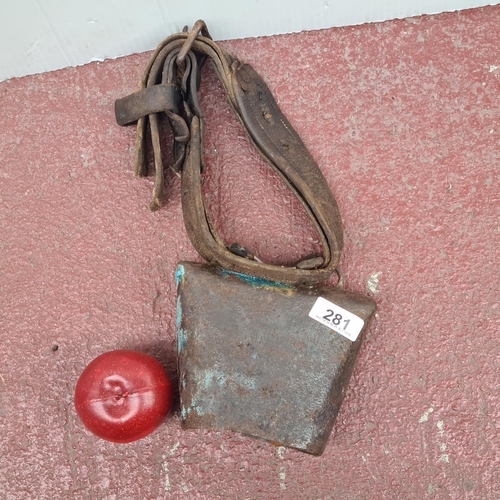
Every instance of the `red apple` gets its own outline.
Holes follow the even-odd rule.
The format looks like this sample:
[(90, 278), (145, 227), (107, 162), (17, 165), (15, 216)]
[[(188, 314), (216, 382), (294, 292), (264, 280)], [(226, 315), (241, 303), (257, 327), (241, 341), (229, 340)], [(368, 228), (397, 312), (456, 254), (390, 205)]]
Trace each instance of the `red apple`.
[(76, 385), (74, 402), (77, 413), (87, 429), (103, 439), (118, 443), (126, 443), (140, 439), (150, 434), (162, 423), (170, 411), (172, 405), (173, 393), (172, 382), (161, 364), (153, 357), (143, 353), (129, 350), (118, 350), (105, 353), (97, 357), (85, 368)]

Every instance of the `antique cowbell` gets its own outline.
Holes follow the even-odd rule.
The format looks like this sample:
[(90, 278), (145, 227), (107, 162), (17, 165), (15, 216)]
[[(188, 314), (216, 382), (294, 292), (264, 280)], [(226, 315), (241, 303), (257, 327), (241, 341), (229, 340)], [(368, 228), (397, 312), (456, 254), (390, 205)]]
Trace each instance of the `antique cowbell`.
[[(169, 121), (175, 139), (173, 169), (180, 173), (184, 222), (191, 242), (207, 264), (181, 262), (177, 267), (177, 339), (181, 420), (184, 428), (223, 429), (238, 432), (316, 455), (323, 453), (341, 404), (365, 333), (377, 306), (370, 298), (344, 290), (340, 283), (335, 287), (322, 285), (337, 269), (342, 249), (343, 233), (338, 207), (323, 175), (296, 132), (280, 110), (271, 92), (255, 70), (213, 42), (203, 22), (198, 20), (193, 30), (172, 35), (160, 44), (149, 63), (139, 91), (116, 102), (117, 121), (121, 126), (137, 121), (138, 132), (136, 174), (146, 175), (147, 126), (149, 125), (155, 162), (155, 183), (152, 210), (161, 206), (164, 173), (159, 134), (159, 120)], [(300, 201), (316, 227), (322, 246), (322, 255), (309, 257), (289, 267), (262, 262), (242, 245), (225, 245), (212, 225), (202, 193), (203, 145), (204, 122), (197, 95), (201, 66), (210, 59), (231, 104), (253, 144)]]

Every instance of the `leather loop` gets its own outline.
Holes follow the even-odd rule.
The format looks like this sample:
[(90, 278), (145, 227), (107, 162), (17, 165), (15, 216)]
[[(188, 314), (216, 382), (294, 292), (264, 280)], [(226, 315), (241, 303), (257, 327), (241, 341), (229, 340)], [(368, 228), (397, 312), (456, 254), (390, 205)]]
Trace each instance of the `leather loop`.
[(115, 102), (115, 112), (117, 123), (122, 126), (135, 122), (140, 118), (150, 114), (170, 111), (179, 114), (181, 99), (179, 88), (175, 85), (171, 83), (157, 85), (140, 90)]
[[(160, 207), (163, 194), (163, 167), (160, 147), (158, 119), (166, 116), (174, 132), (174, 164), (169, 167), (181, 171), (182, 203), (184, 220), (187, 232), (193, 245), (203, 258), (226, 269), (273, 281), (296, 284), (313, 284), (326, 280), (337, 268), (341, 253), (343, 241), (342, 223), (337, 204), (322, 173), (300, 138), (279, 108), (269, 88), (252, 67), (243, 63), (205, 36), (190, 37), (189, 49), (180, 68), (176, 61), (180, 50), (185, 46), (188, 33), (179, 33), (169, 37), (160, 44), (150, 61), (141, 84), (142, 90), (116, 102), (117, 122), (122, 125), (138, 118), (136, 174), (142, 176), (146, 174), (145, 147), (146, 125), (150, 125), (155, 161), (155, 184), (152, 209)], [(215, 70), (226, 91), (229, 101), (254, 145), (300, 201), (316, 226), (322, 245), (323, 255), (307, 259), (292, 267), (284, 267), (261, 262), (253, 257), (252, 253), (237, 244), (238, 252), (227, 248), (215, 231), (203, 199), (201, 187), (201, 173), (203, 165), (203, 141), (204, 123), (197, 95), (200, 79), (200, 69), (207, 58), (212, 60)], [(183, 103), (177, 103), (173, 87), (180, 89)]]

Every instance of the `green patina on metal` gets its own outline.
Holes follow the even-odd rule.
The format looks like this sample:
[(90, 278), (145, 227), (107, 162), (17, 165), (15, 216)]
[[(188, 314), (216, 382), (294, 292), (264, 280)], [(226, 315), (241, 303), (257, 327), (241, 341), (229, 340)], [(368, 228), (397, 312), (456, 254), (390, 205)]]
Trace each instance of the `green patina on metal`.
[(230, 276), (234, 276), (238, 278), (246, 283), (255, 287), (275, 288), (281, 290), (289, 290), (293, 289), (293, 286), (289, 284), (272, 281), (266, 279), (237, 272), (233, 271), (229, 271), (224, 269), (220, 269), (219, 271), (221, 275), (225, 277)]

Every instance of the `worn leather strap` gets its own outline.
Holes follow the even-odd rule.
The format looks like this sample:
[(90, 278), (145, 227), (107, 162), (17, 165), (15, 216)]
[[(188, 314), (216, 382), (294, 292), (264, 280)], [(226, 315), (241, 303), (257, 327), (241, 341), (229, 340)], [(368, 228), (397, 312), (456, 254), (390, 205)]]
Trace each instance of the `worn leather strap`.
[[(204, 259), (229, 270), (273, 281), (297, 284), (314, 284), (325, 280), (336, 270), (342, 249), (343, 236), (341, 219), (337, 204), (322, 173), (296, 132), (282, 113), (268, 87), (252, 67), (242, 62), (212, 41), (205, 29), (204, 35), (183, 32), (170, 36), (158, 46), (147, 67), (138, 92), (116, 101), (115, 111), (118, 123), (124, 125), (137, 121), (137, 139), (136, 176), (147, 175), (146, 148), (146, 130), (149, 123), (155, 163), (155, 184), (151, 208), (155, 210), (160, 207), (163, 196), (164, 176), (160, 143), (159, 119), (164, 117), (170, 122), (174, 135), (174, 164), (169, 166), (181, 174), (183, 216), (188, 235), (194, 247)], [(255, 259), (250, 252), (238, 245), (226, 246), (216, 232), (210, 218), (202, 196), (201, 177), (203, 166), (203, 146), (204, 122), (197, 95), (201, 67), (207, 58), (212, 61), (216, 72), (224, 87), (230, 103), (256, 148), (294, 193), (313, 221), (320, 237), (323, 255), (309, 258), (290, 267), (268, 264)], [(183, 55), (180, 64), (178, 60), (180, 50)]]

